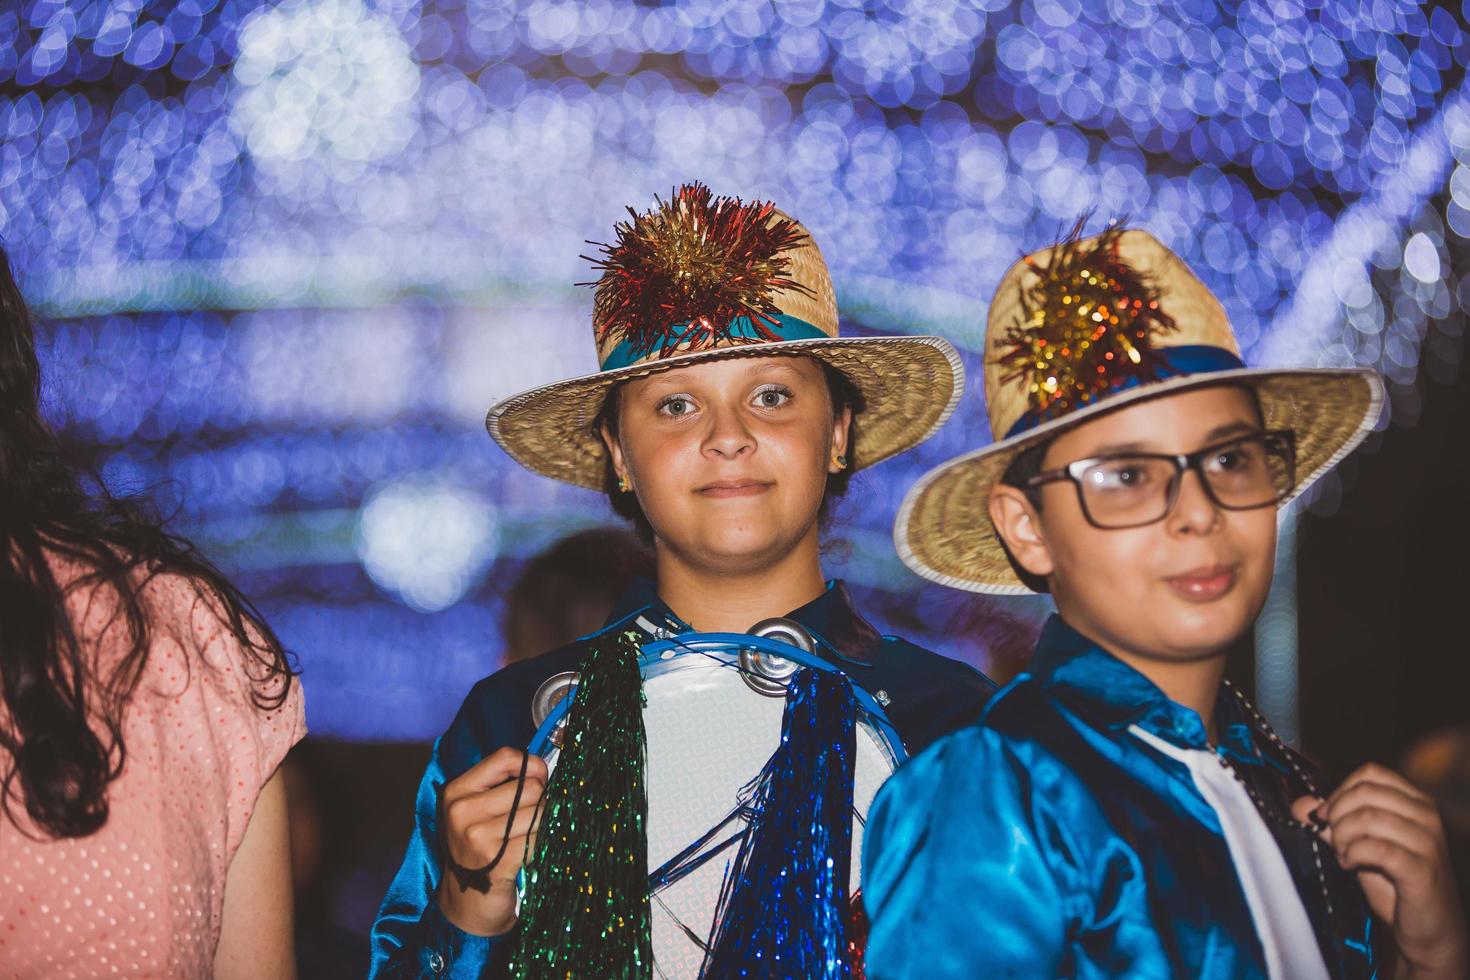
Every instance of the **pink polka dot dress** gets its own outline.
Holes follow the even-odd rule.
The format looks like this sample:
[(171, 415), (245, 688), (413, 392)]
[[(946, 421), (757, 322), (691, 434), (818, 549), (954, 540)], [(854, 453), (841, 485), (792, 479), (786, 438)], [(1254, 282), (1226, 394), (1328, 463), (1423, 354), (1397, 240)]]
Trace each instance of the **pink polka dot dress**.
[[(11, 808), (30, 836), (0, 817), (0, 978), (36, 978), (151, 977), (208, 978), (220, 932), (226, 872), (244, 834), (259, 792), (291, 746), (305, 734), (304, 703), (299, 682), (293, 679), (287, 700), (272, 712), (262, 711), (251, 702), (252, 691), (280, 691), (251, 679), (262, 671), (243, 651), (212, 602), (201, 597), (191, 580), (159, 575), (141, 593), (152, 627), (148, 664), (124, 716), (125, 768), (109, 788), (110, 816), (101, 831), (82, 839), (50, 839), (26, 821), (23, 800)], [(73, 620), (102, 665), (111, 665), (127, 650), (124, 630), (108, 626), (114, 601), (101, 591), (69, 597)]]

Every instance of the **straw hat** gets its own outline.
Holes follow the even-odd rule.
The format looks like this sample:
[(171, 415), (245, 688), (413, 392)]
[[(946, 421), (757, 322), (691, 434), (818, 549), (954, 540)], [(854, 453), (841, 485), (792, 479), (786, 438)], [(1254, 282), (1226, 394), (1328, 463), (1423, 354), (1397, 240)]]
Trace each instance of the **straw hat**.
[(1359, 444), (1378, 419), (1383, 399), (1382, 381), (1370, 369), (1246, 369), (1224, 308), (1180, 258), (1146, 232), (1115, 227), (1095, 237), (1069, 240), (1023, 258), (1009, 269), (997, 289), (987, 322), (985, 388), (993, 444), (949, 460), (926, 474), (906, 494), (893, 532), (899, 557), (920, 576), (958, 589), (995, 594), (1029, 594), (1006, 556), (988, 513), (989, 492), (1020, 453), (1087, 419), (1144, 399), (1224, 382), (1250, 385), (1257, 393), (1268, 429), (1285, 428), (1296, 433), (1298, 495)]
[(679, 187), (669, 201), (617, 225), (617, 243), (602, 246), (592, 328), (602, 370), (595, 374), (546, 385), (509, 397), (489, 409), (488, 432), (514, 460), (538, 474), (592, 489), (603, 489), (606, 449), (593, 425), (609, 392), (620, 382), (703, 361), (740, 356), (804, 355), (818, 358), (843, 373), (863, 396), (865, 409), (854, 419), (849, 464), (853, 470), (870, 466), (925, 440), (951, 415), (963, 388), (963, 366), (953, 345), (938, 336), (839, 338), (836, 300), (827, 266), (817, 245), (802, 226), (767, 203), (746, 204), (731, 198), (713, 198), (708, 188), (696, 183)]

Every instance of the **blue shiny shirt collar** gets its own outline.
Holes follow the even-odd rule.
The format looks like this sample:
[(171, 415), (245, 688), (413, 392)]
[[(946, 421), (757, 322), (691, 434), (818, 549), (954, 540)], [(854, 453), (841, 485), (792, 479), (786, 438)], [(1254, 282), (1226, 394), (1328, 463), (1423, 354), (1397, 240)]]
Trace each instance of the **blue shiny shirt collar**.
[[(819, 645), (847, 664), (865, 667), (872, 666), (881, 635), (857, 612), (844, 581), (834, 579), (827, 582), (825, 591), (814, 600), (786, 614), (813, 635)], [(659, 598), (654, 582), (640, 576), (635, 579), (615, 605), (609, 620), (610, 624), (632, 619), (642, 619), (657, 629), (672, 634), (688, 632), (692, 629)]]
[[(1055, 614), (1045, 624), (1028, 672), (1057, 698), (1088, 719), (1108, 729), (1123, 729), (1133, 724), (1185, 748), (1211, 749), (1203, 722), (1197, 712), (1173, 701), (1144, 675), (1111, 654), (1063, 621)], [(1220, 734), (1219, 749), (1239, 761), (1254, 764), (1260, 761), (1249, 730), (1233, 699), (1222, 689), (1216, 705), (1217, 728)]]

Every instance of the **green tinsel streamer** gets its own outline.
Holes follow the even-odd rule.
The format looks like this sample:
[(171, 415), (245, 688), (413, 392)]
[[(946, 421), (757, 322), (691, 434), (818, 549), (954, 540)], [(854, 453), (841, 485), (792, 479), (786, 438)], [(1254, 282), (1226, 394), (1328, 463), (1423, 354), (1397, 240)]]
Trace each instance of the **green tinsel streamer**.
[(519, 918), (519, 941), (511, 965), (511, 975), (526, 980), (581, 977), (637, 980), (651, 977), (652, 953), (646, 834), (646, 753), (638, 634), (630, 632), (604, 638), (591, 647), (580, 668), (581, 679), (567, 717), (562, 750), (546, 791), (545, 808), (532, 859), (526, 866), (525, 893)]

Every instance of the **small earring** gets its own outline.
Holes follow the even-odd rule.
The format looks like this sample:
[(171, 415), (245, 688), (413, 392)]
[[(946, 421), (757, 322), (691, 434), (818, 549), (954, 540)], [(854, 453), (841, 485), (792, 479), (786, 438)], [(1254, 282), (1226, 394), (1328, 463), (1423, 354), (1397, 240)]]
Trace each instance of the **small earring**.
[(835, 455), (834, 460), (836, 466), (839, 471), (845, 470), (848, 465), (848, 460), (846, 455), (840, 453)]
[(628, 483), (624, 477), (620, 476), (617, 479), (617, 488), (620, 493), (627, 493), (629, 489)]

